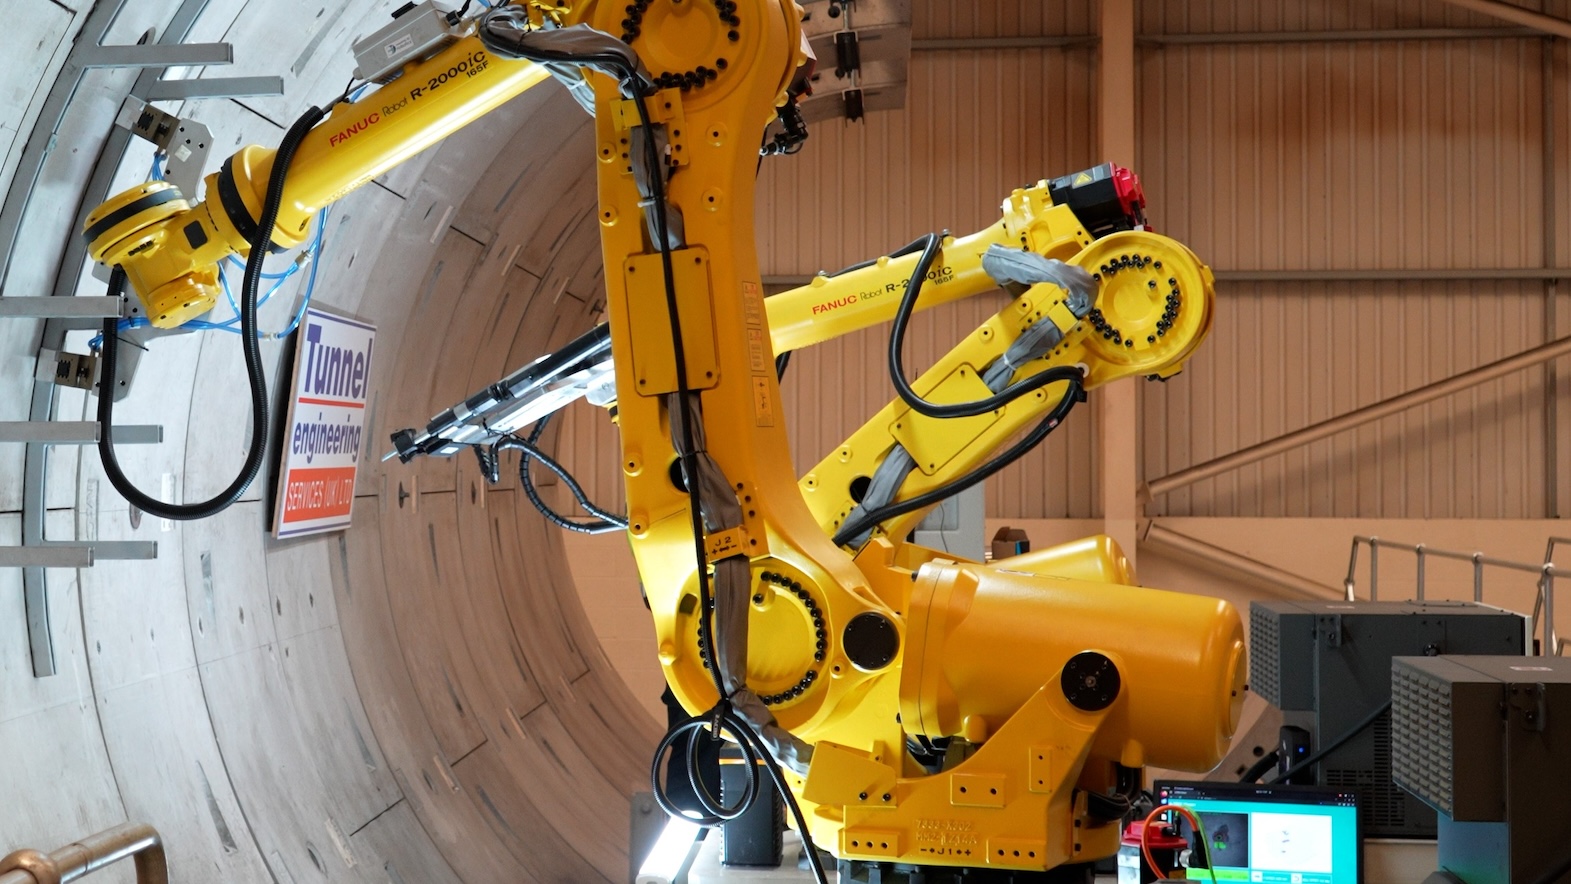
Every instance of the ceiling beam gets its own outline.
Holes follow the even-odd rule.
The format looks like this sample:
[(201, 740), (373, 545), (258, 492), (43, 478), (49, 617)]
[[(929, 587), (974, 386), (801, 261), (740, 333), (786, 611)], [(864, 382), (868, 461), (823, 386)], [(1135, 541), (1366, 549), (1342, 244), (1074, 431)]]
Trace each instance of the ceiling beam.
[[(1359, 282), (1414, 282), (1558, 280), (1571, 280), (1571, 267), (1510, 267), (1506, 268), (1425, 268), (1403, 269), (1339, 269), (1231, 270), (1213, 269), (1215, 280), (1222, 283)], [(777, 289), (786, 289), (809, 285), (816, 276), (807, 274), (764, 275), (762, 281), (765, 286)], [(6, 308), (4, 301), (0, 299), (0, 314)]]
[(1208, 33), (1144, 34), (1136, 37), (1138, 44), (1153, 46), (1177, 45), (1191, 46), (1249, 44), (1289, 44), (1367, 42), (1518, 39), (1540, 39), (1543, 35), (1539, 30), (1525, 27), (1468, 28), (1357, 29), (1353, 30)]
[(1453, 5), (1496, 18), (1538, 30), (1551, 35), (1571, 39), (1571, 21), (1530, 10), (1499, 0), (1444, 0)]
[[(1135, 41), (1139, 47), (1275, 44), (1518, 39), (1542, 39), (1543, 30), (1529, 27), (1459, 27), (1453, 28), (1360, 29), (1308, 31), (1267, 31), (1263, 32), (1136, 34)], [(910, 46), (914, 52), (985, 51), (1012, 49), (1067, 49), (1098, 46), (1101, 37), (1094, 34), (988, 37), (942, 37), (913, 39)]]
[(912, 39), (911, 44), (912, 51), (948, 51), (1057, 48), (1098, 45), (1099, 39), (1098, 35), (1054, 35), (1047, 36), (969, 37), (926, 38)]

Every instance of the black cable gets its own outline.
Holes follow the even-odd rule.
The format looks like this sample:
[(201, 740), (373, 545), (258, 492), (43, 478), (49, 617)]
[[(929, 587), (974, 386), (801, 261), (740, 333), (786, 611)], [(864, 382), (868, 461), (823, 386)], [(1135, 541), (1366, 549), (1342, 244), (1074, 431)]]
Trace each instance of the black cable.
[[(324, 110), (313, 106), (289, 128), (275, 154), (261, 213), (245, 265), (241, 305), (241, 340), (252, 406), (251, 439), (243, 467), (228, 487), (209, 500), (190, 504), (165, 503), (142, 492), (123, 474), (113, 447), (113, 416), (118, 340), (118, 318), (107, 318), (104, 323), (102, 360), (97, 417), (100, 427), (98, 448), (107, 480), (128, 502), (149, 515), (172, 520), (191, 520), (209, 517), (231, 506), (249, 486), (261, 469), (268, 439), (269, 408), (266, 381), (257, 334), (257, 293), (264, 262), (283, 199), (285, 182), (293, 156), (301, 141), (324, 116)], [(117, 299), (122, 293), (126, 275), (118, 264), (111, 272), (108, 295)]]
[[(528, 499), (549, 522), (563, 529), (588, 534), (606, 533), (627, 528), (627, 519), (611, 513), (592, 503), (573, 475), (538, 447), (538, 440), (549, 422), (554, 415), (549, 414), (538, 421), (527, 440), (511, 434), (499, 446), (521, 451), (519, 470), (521, 483)], [(593, 522), (580, 522), (571, 520), (555, 511), (540, 496), (532, 480), (530, 466), (532, 460), (538, 460), (561, 479), (584, 510), (597, 519)]]
[[(889, 259), (896, 259), (920, 250), (925, 242), (925, 238), (919, 238), (884, 257), (858, 262), (843, 268), (831, 274), (827, 274), (825, 278), (834, 278), (858, 270), (876, 265), (880, 260)], [(776, 356), (775, 362), (777, 374), (777, 381), (782, 380), (791, 359), (792, 351), (787, 351)]]
[[(711, 663), (710, 670), (722, 702), (728, 696), (719, 667), (713, 657), (713, 603), (708, 571), (701, 507), (701, 492), (692, 429), (693, 423), (683, 339), (670, 250), (665, 199), (664, 165), (660, 160), (653, 135), (654, 131), (643, 94), (635, 91), (634, 101), (647, 136), (644, 141), (652, 201), (655, 208), (657, 247), (661, 256), (666, 305), (672, 330), (672, 341), (677, 377), (677, 402), (681, 433), (681, 464), (686, 480), (691, 528), (694, 542), (696, 567), (700, 590), (700, 627)], [(629, 79), (633, 79), (634, 73), (629, 71)]]
[[(655, 209), (656, 247), (661, 255), (663, 279), (677, 375), (677, 407), (681, 433), (681, 464), (687, 479), (690, 516), (700, 594), (699, 627), (704, 643), (703, 650), (720, 699), (714, 709), (685, 727), (711, 724), (718, 729), (730, 729), (744, 747), (753, 744), (756, 764), (756, 747), (765, 745), (750, 723), (732, 711), (718, 663), (714, 657), (712, 589), (710, 585), (702, 519), (697, 457), (693, 444), (692, 415), (684, 350), (669, 239), (665, 197), (665, 169), (658, 154), (644, 94), (654, 87), (620, 56), (608, 54), (574, 55), (526, 50), (519, 46), (499, 45), (485, 24), (496, 10), (483, 16), (480, 27), (482, 42), (493, 51), (538, 62), (549, 61), (578, 65), (597, 63), (617, 70), (623, 75), (647, 136), (644, 140), (651, 202)], [(795, 818), (817, 882), (827, 884), (827, 879), (802, 813), (775, 760), (765, 749), (766, 766)], [(663, 796), (659, 776), (660, 760), (671, 743), (663, 741), (652, 764), (652, 781), (658, 802), (669, 814), (674, 806)], [(702, 801), (708, 797), (705, 785), (693, 783)], [(705, 808), (712, 816), (726, 809), (716, 804)], [(752, 789), (738, 812), (744, 811), (757, 791)]]
[(1133, 804), (1127, 795), (1107, 795), (1089, 790), (1086, 794), (1088, 814), (1104, 823), (1113, 822), (1121, 820), (1127, 815)]
[[(742, 750), (748, 775), (742, 795), (736, 804), (727, 806), (713, 796), (702, 777), (695, 775), (698, 765), (699, 733), (714, 723), (714, 717), (708, 714), (690, 717), (671, 728), (658, 746), (651, 772), (651, 782), (657, 802), (669, 815), (683, 818), (702, 826), (714, 826), (741, 816), (760, 792), (761, 778), (758, 771), (762, 757), (753, 742), (744, 738), (743, 734), (752, 734), (750, 725), (730, 710), (728, 704), (721, 716), (721, 732), (730, 732)], [(690, 734), (694, 737), (688, 741), (689, 779), (702, 810), (699, 816), (685, 812), (672, 801), (660, 776), (663, 758), (683, 736)]]
[[(502, 41), (489, 31), (488, 21), (500, 11), (499, 7), (482, 16), (478, 33), (485, 47), (499, 55), (529, 60), (538, 63), (556, 63), (580, 66), (595, 65), (617, 71), (630, 92), (645, 132), (645, 163), (649, 176), (651, 202), (655, 209), (657, 249), (661, 255), (663, 279), (672, 334), (673, 354), (676, 362), (678, 411), (681, 434), (681, 463), (688, 480), (689, 505), (700, 589), (700, 634), (707, 648), (713, 649), (711, 598), (702, 520), (700, 491), (696, 471), (696, 452), (692, 451), (691, 406), (687, 398), (689, 388), (669, 240), (669, 224), (665, 204), (665, 168), (660, 159), (644, 94), (654, 86), (622, 56), (612, 53), (590, 53), (578, 54), (543, 50)], [(717, 666), (711, 665), (710, 669), (720, 698), (727, 695)]]
[(1372, 724), (1383, 714), (1391, 709), (1392, 701), (1388, 699), (1346, 732), (1300, 762), (1291, 766), (1268, 784), (1284, 783), (1290, 778), (1317, 763), (1328, 754), (1339, 748)]
[(879, 258), (874, 258), (854, 263), (827, 275), (827, 278), (834, 278), (858, 270), (873, 266), (885, 258), (893, 260), (922, 250), (926, 244), (928, 237), (924, 236), (916, 239), (897, 250)]
[[(745, 812), (759, 791), (751, 786), (760, 753), (766, 761), (765, 765), (795, 821), (816, 882), (827, 884), (827, 877), (803, 813), (778, 764), (751, 723), (733, 712), (714, 653), (712, 596), (707, 570), (707, 554), (704, 543), (696, 454), (692, 445), (692, 421), (672, 263), (667, 232), (663, 175), (653, 137), (645, 137), (646, 161), (650, 166), (651, 196), (655, 207), (657, 243), (662, 259), (667, 306), (673, 334), (673, 349), (677, 367), (678, 404), (683, 436), (682, 464), (687, 481), (700, 591), (700, 628), (705, 637), (704, 652), (721, 698), (715, 710), (698, 719), (700, 726), (714, 720), (721, 723), (723, 730), (730, 730), (744, 748), (744, 763), (749, 765), (749, 786), (735, 813)], [(689, 768), (695, 791), (710, 813), (727, 810), (717, 802), (707, 806), (707, 789)], [(633, 98), (646, 132), (653, 132), (643, 95), (638, 91)], [(658, 779), (661, 751), (651, 765), (657, 800), (669, 811), (669, 802), (661, 799)]]
[(1070, 372), (1077, 378), (1081, 375), (1077, 368), (1062, 366), (1052, 367), (1029, 376), (988, 397), (970, 402), (950, 404), (936, 404), (925, 399), (915, 392), (905, 377), (902, 352), (906, 330), (922, 286), (941, 245), (942, 237), (937, 234), (929, 234), (921, 239), (924, 244), (921, 256), (901, 298), (891, 331), (888, 356), (888, 369), (897, 393), (914, 410), (923, 415), (938, 418), (955, 418), (975, 416), (994, 411), (1029, 393), (1052, 383), (1068, 379)]
[[(712, 594), (707, 569), (707, 555), (701, 518), (701, 502), (696, 452), (692, 443), (692, 418), (679, 312), (669, 245), (663, 168), (656, 149), (653, 129), (642, 90), (634, 92), (634, 102), (648, 137), (644, 139), (656, 224), (657, 246), (662, 257), (663, 280), (673, 339), (673, 353), (677, 369), (678, 407), (683, 439), (682, 464), (687, 480), (697, 571), (700, 587), (700, 628), (706, 634), (705, 649), (720, 697), (718, 719), (725, 721), (743, 746), (756, 745), (747, 762), (752, 767), (749, 778), (756, 774), (757, 747), (763, 746), (769, 772), (794, 817), (817, 882), (827, 884), (827, 878), (803, 815), (777, 764), (750, 723), (732, 712), (717, 661), (714, 657)], [(747, 809), (757, 790), (749, 790), (739, 813)], [(635, 80), (636, 73), (628, 70), (628, 79)], [(695, 792), (703, 791), (702, 785), (695, 782)], [(657, 756), (653, 768), (658, 772), (659, 760)]]
[(939, 502), (984, 480), (1015, 461), (1039, 444), (1062, 422), (1076, 403), (1083, 400), (1085, 392), (1077, 369), (1072, 377), (1065, 378), (1069, 385), (1059, 402), (1053, 409), (1028, 435), (1002, 454), (973, 471), (951, 482), (907, 500), (894, 502), (847, 520), (834, 535), (833, 541), (838, 545), (845, 545), (864, 531), (887, 520)]
[(1276, 750), (1272, 750), (1264, 755), (1240, 777), (1239, 783), (1255, 783), (1269, 770), (1278, 763), (1281, 754)]

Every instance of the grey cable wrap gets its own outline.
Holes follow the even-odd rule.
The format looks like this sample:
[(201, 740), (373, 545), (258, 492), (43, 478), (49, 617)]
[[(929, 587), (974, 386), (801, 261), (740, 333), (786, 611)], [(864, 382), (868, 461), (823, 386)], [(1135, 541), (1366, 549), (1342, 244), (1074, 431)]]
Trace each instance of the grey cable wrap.
[[(658, 243), (659, 237), (655, 208), (647, 165), (636, 162), (633, 166), (634, 179), (641, 198), (639, 204), (643, 211), (651, 243)], [(667, 200), (666, 211), (667, 249), (673, 251), (685, 246), (685, 225), (684, 218), (679, 208)], [(645, 142), (648, 135), (644, 126), (637, 126), (630, 131), (632, 156), (642, 156), (647, 149)], [(668, 152), (668, 138), (664, 125), (654, 125), (655, 148), (658, 156), (665, 158)]]
[[(892, 502), (907, 477), (915, 469), (915, 461), (901, 443), (896, 442), (886, 457), (876, 468), (862, 500), (848, 514), (845, 521), (850, 522), (864, 513), (882, 508)], [(860, 548), (870, 537), (876, 525), (872, 525), (853, 538), (850, 544)]]
[[(1015, 287), (1051, 283), (1065, 290), (1065, 305), (1076, 318), (1083, 318), (1092, 308), (1096, 293), (1096, 281), (1086, 269), (1028, 251), (1006, 248), (994, 243), (982, 257), (983, 270), (1002, 287), (1016, 294)], [(1019, 367), (1046, 354), (1062, 340), (1066, 332), (1044, 317), (1020, 334), (1007, 350), (985, 370), (983, 380), (994, 393), (1006, 388)]]
[[(983, 255), (982, 266), (985, 272), (1002, 287), (1017, 295), (1036, 284), (1051, 283), (1065, 290), (1065, 305), (1077, 319), (1086, 316), (1094, 305), (1098, 282), (1083, 268), (1031, 252), (992, 244)], [(1065, 332), (1044, 316), (1021, 333), (1005, 352), (994, 360), (983, 373), (983, 381), (991, 392), (997, 393), (1008, 387), (1019, 367), (1045, 355), (1063, 339)], [(901, 443), (897, 442), (876, 468), (862, 500), (848, 514), (845, 521), (849, 522), (866, 512), (878, 510), (892, 502), (915, 466), (914, 460)], [(876, 526), (871, 525), (850, 540), (852, 546), (859, 547), (867, 542)]]
[[(750, 560), (744, 553), (714, 562), (713, 594), (714, 606), (714, 658), (734, 709), (749, 721), (777, 761), (801, 776), (806, 774), (813, 747), (779, 726), (770, 710), (746, 684), (746, 663), (752, 578)], [(698, 475), (686, 479), (698, 482), (704, 526), (711, 535), (743, 526), (743, 509), (727, 477), (709, 454), (701, 418), (691, 429), (694, 460)], [(673, 421), (672, 436), (679, 453), (683, 453), (680, 427)], [(697, 417), (701, 416), (700, 396), (690, 392), (691, 411)], [(677, 394), (667, 394), (668, 413), (678, 415)]]
[[(624, 96), (630, 97), (629, 88), (645, 88), (651, 85), (647, 70), (631, 47), (612, 35), (583, 24), (560, 28), (530, 29), (526, 11), (520, 6), (499, 7), (483, 16), (479, 34), (487, 47), (499, 52), (515, 53), (533, 60), (547, 70), (568, 89), (573, 98), (593, 117), (596, 105), (593, 89), (583, 72), (586, 67), (619, 79)], [(659, 236), (649, 177), (650, 171), (644, 163), (631, 163), (651, 242), (658, 243)], [(676, 250), (686, 242), (681, 211), (667, 200), (667, 249)], [(644, 157), (646, 130), (642, 125), (630, 129), (629, 156)], [(657, 157), (665, 158), (669, 150), (665, 126), (654, 125), (653, 132)], [(637, 70), (636, 83), (623, 79), (626, 70)], [(620, 59), (617, 65), (595, 60), (596, 56)], [(562, 62), (539, 60), (541, 56), (562, 57)]]
[(620, 80), (624, 71), (592, 61), (594, 56), (616, 55), (622, 58), (628, 69), (637, 70), (642, 85), (651, 81), (636, 52), (616, 37), (583, 23), (563, 28), (532, 29), (524, 6), (506, 6), (493, 9), (482, 17), (479, 35), (487, 47), (496, 51), (526, 52), (531, 55), (546, 54), (587, 60), (568, 62), (536, 61), (566, 87), (573, 98), (593, 117), (595, 110), (595, 98), (592, 87), (582, 72), (585, 66)]

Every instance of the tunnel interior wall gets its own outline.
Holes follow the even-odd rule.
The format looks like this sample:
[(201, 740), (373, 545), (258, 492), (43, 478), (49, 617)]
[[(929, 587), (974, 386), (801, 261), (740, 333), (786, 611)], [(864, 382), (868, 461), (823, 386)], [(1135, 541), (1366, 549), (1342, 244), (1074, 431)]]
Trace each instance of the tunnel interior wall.
[[(49, 538), (157, 541), (158, 559), (46, 572), (58, 675), (33, 678), (19, 569), (0, 569), (0, 794), (0, 848), (53, 848), (125, 820), (151, 823), (165, 836), (175, 881), (595, 881), (627, 878), (629, 794), (645, 788), (657, 725), (607, 662), (577, 596), (561, 544), (517, 491), (516, 460), (504, 465), (502, 483), (487, 487), (469, 456), (406, 465), (379, 462), (391, 429), (423, 424), (433, 412), (585, 329), (596, 319), (600, 277), (589, 119), (554, 83), (538, 88), (339, 202), (328, 222), (316, 302), (376, 324), (378, 342), (351, 530), (285, 542), (268, 537), (269, 475), (219, 517), (182, 525), (133, 512), (103, 477), (95, 452), (56, 447), (48, 459)], [(397, 2), (306, 3), (282, 15), (277, 5), (211, 0), (186, 40), (233, 44), (235, 64), (167, 76), (283, 75), (284, 95), (162, 104), (213, 129), (212, 167), (241, 144), (273, 145), (307, 105), (332, 100), (353, 72), (350, 42), (382, 24)], [(158, 338), (143, 355), (116, 423), (163, 425), (163, 444), (119, 447), (124, 470), (154, 496), (202, 500), (227, 484), (246, 450), (249, 412), (237, 338), (211, 333)], [(152, 146), (135, 142), (122, 158), (99, 155), (134, 71), (90, 70), (63, 115), (3, 282), (5, 295), (47, 294), (82, 214), (81, 195), (96, 161), (119, 165), (112, 193), (145, 179)], [(18, 129), (0, 132), (7, 186), (50, 90), (93, 21), (93, 3), (25, 0), (18, 51), (1, 61), (17, 90), (0, 94), (0, 115)], [(25, 420), (40, 324), (0, 319), (0, 420)], [(173, 0), (138, 0), (119, 9), (105, 43), (157, 38), (179, 7)], [(0, 544), (19, 541), (22, 446), (0, 446)], [(261, 311), (261, 329), (282, 329), (295, 305), (293, 283)], [(91, 421), (95, 400), (64, 390), (55, 418)], [(274, 384), (287, 369), (287, 349), (273, 341), (262, 348)], [(83, 295), (103, 292), (83, 267), (63, 268)], [(131, 880), (128, 867), (106, 871), (104, 880)]]

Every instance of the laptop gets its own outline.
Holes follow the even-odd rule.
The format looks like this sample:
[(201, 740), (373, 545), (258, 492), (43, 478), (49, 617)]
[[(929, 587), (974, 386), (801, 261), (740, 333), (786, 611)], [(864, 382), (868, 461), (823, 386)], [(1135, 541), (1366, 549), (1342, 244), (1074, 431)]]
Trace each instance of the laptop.
[[(1158, 780), (1153, 790), (1158, 803), (1185, 807), (1198, 816), (1205, 831), (1218, 881), (1241, 881), (1262, 884), (1357, 884), (1361, 879), (1362, 845), (1356, 792), (1336, 787)], [(1179, 814), (1171, 814), (1182, 835), (1194, 840), (1189, 823)], [(1195, 868), (1188, 873), (1189, 879), (1211, 880), (1209, 873)]]

